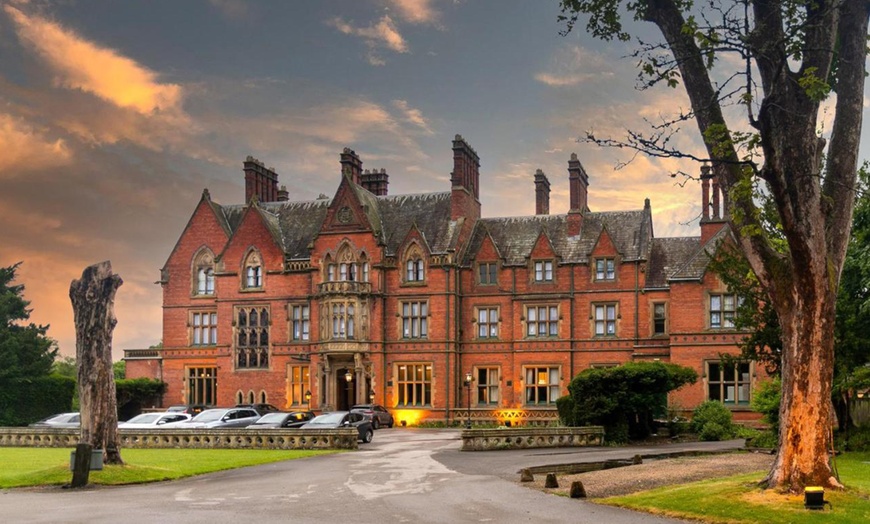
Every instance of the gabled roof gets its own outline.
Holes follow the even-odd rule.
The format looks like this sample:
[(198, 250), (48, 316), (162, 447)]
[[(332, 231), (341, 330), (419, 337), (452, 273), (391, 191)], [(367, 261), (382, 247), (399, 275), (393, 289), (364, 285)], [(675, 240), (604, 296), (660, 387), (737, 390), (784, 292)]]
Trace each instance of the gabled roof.
[(506, 265), (525, 265), (541, 232), (547, 235), (557, 255), (563, 263), (586, 263), (605, 226), (615, 246), (622, 255), (624, 261), (646, 260), (649, 253), (652, 229), (651, 216), (647, 209), (632, 211), (585, 213), (580, 234), (576, 236), (568, 236), (568, 215), (540, 215), (528, 217), (490, 218), (481, 219), (475, 227), (469, 246), (462, 261), (466, 266), (472, 263), (487, 233), (491, 236)]
[[(388, 256), (395, 255), (411, 229), (415, 224), (433, 254), (444, 253), (456, 247), (459, 229), (451, 220), (451, 201), (449, 192), (433, 193), (372, 197), (376, 200), (382, 222), (382, 234)], [(359, 192), (371, 195), (368, 191), (362, 190)]]
[(731, 230), (727, 227), (723, 227), (719, 232), (712, 237), (694, 253), (689, 257), (685, 261), (669, 278), (673, 280), (678, 280), (701, 279), (705, 273), (710, 260), (715, 254), (722, 242), (731, 235)]
[(646, 281), (645, 285), (646, 289), (667, 288), (670, 277), (701, 249), (700, 237), (678, 237), (676, 238), (663, 238), (653, 239), (646, 271)]

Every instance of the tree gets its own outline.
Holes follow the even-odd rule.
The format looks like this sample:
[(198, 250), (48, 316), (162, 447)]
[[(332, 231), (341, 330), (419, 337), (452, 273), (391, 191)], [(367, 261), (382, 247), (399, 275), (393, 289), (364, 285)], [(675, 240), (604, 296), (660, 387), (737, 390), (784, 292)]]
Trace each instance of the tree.
[(112, 361), (112, 333), (117, 321), (114, 314), (114, 299), (117, 289), (123, 283), (120, 277), (112, 273), (111, 263), (107, 261), (84, 268), (81, 279), (72, 281), (69, 293), (72, 302), (76, 332), (76, 358), (78, 365), (78, 383), (81, 417), (81, 443), (104, 450), (106, 462), (112, 464), (123, 464), (120, 453), (116, 391)]
[[(700, 11), (689, 0), (560, 0), (567, 32), (582, 15), (589, 15), (587, 29), (596, 38), (630, 40), (622, 15), (627, 10), (637, 20), (654, 23), (664, 36), (664, 44), (640, 44), (641, 76), (647, 87), (663, 82), (672, 87), (682, 84), (691, 103), (691, 114), (676, 116), (672, 123), (694, 120), (704, 141), (705, 154), (699, 155), (674, 150), (669, 139), (673, 130), (660, 126), (649, 136), (632, 132), (622, 145), (651, 154), (709, 161), (724, 193), (730, 225), (748, 262), (766, 294), (782, 328), (782, 396), (779, 450), (765, 485), (798, 492), (808, 485), (840, 487), (828, 461), (832, 419), (831, 398), (834, 363), (834, 324), (837, 292), (848, 243), (861, 133), (869, 4), (868, 0), (818, 0), (810, 3), (791, 0), (712, 0)], [(773, 201), (786, 244), (780, 250), (762, 226), (756, 195), (766, 192)], [(836, 97), (829, 141), (817, 134), (821, 104), (833, 91)], [(736, 104), (743, 108), (744, 117), (729, 123), (724, 108)], [(738, 68), (729, 69), (735, 62), (720, 59), (727, 54), (737, 57)], [(616, 142), (589, 137), (599, 143)]]
[(64, 357), (58, 356), (52, 364), (51, 373), (57, 375), (75, 378), (77, 374), (75, 357), (68, 356)]
[(0, 268), (0, 389), (5, 389), (11, 380), (25, 378), (36, 378), (48, 375), (57, 352), (57, 347), (53, 340), (47, 337), (49, 327), (26, 322), (30, 316), (29, 302), (23, 298), (24, 284), (14, 285), (15, 275), (21, 264), (20, 262), (11, 266)]

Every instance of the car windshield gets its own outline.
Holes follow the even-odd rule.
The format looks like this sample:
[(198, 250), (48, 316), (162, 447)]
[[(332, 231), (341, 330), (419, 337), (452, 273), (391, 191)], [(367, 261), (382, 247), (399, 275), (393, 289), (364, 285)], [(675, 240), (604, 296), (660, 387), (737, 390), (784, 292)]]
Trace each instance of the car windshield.
[(263, 416), (257, 420), (256, 424), (273, 423), (277, 423), (282, 422), (284, 418), (287, 414), (285, 413), (272, 413)]
[(210, 422), (220, 420), (227, 410), (215, 409), (213, 410), (207, 410), (202, 412), (191, 420), (191, 422)]
[(308, 423), (312, 424), (339, 424), (344, 416), (344, 413), (330, 413), (317, 416)]
[(154, 423), (156, 421), (161, 417), (161, 414), (141, 414), (127, 421), (127, 423), (146, 424)]

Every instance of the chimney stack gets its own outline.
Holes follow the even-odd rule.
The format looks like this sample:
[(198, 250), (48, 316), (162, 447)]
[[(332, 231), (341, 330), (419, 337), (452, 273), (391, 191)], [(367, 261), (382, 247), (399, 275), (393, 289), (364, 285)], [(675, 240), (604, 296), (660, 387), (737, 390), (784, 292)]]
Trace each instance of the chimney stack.
[(576, 153), (572, 153), (568, 165), (569, 178), (570, 200), (570, 207), (569, 212), (573, 212), (584, 213), (589, 211), (588, 206), (588, 176), (578, 158)]
[(361, 177), (361, 186), (365, 189), (377, 196), (387, 196), (388, 192), (388, 181), (389, 177), (384, 168), (381, 168), (380, 171), (374, 169), (370, 171), (365, 169)]
[(245, 201), (249, 202), (255, 195), (260, 202), (273, 202), (278, 200), (278, 188), (277, 183), (278, 175), (273, 168), (266, 168), (264, 164), (252, 156), (248, 156), (243, 164), (245, 176)]
[(702, 213), (700, 222), (701, 228), (701, 242), (704, 243), (714, 236), (720, 231), (727, 219), (727, 202), (723, 195), (719, 184), (718, 177), (713, 174), (711, 166), (705, 164), (701, 166), (702, 205)]
[(453, 158), (454, 164), (451, 176), (451, 220), (468, 219), (466, 223), (470, 224), (480, 218), (479, 183), (479, 174), (480, 160), (477, 153), (465, 140), (461, 135), (457, 134), (453, 141)]
[(342, 174), (350, 177), (353, 182), (359, 185), (362, 172), (362, 162), (357, 154), (349, 148), (345, 148), (340, 156), (340, 162), (342, 166)]
[(547, 177), (541, 169), (537, 169), (534, 176), (536, 200), (536, 215), (549, 215), (550, 184)]
[(287, 186), (282, 185), (278, 191), (277, 196), (277, 201), (281, 202), (285, 202), (289, 200), (289, 193), (286, 187)]

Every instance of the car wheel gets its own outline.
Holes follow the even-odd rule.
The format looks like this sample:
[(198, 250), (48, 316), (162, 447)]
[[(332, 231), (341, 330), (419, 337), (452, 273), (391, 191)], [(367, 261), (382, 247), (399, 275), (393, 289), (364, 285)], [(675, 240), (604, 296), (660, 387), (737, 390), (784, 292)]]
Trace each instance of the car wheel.
[(373, 429), (375, 430), (379, 429), (380, 425), (379, 419), (378, 418), (374, 418), (372, 422)]
[(364, 443), (369, 443), (372, 441), (373, 437), (373, 430), (370, 429), (365, 432), (362, 439)]

